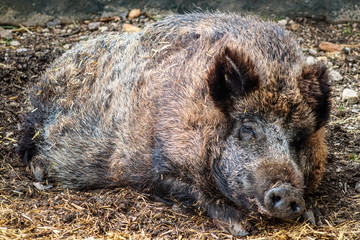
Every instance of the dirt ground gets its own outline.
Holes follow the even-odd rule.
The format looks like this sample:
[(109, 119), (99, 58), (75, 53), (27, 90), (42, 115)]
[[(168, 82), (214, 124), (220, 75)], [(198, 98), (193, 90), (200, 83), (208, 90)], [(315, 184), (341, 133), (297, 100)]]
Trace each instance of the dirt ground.
[[(15, 152), (21, 121), (21, 116), (27, 108), (26, 89), (35, 82), (51, 61), (77, 42), (85, 41), (91, 36), (106, 31), (122, 31), (124, 22), (140, 27), (163, 16), (142, 15), (133, 19), (118, 17), (64, 25), (49, 24), (47, 28), (4, 27), (11, 30), (13, 40), (0, 39), (0, 239), (63, 239), (95, 239), (100, 238), (125, 239), (234, 239), (231, 235), (216, 228), (208, 217), (154, 201), (148, 196), (126, 189), (100, 190), (84, 192), (78, 192), (62, 189), (58, 186), (45, 183), (37, 183)], [(330, 72), (339, 72), (343, 79), (331, 79), (333, 91), (333, 108), (330, 122), (327, 131), (327, 139), (329, 150), (328, 164), (322, 184), (316, 192), (309, 197), (319, 209), (323, 216), (317, 226), (301, 220), (285, 222), (277, 220), (261, 219), (255, 221), (257, 230), (249, 239), (360, 239), (360, 103), (342, 100), (343, 89), (348, 88), (360, 92), (360, 24), (331, 24), (316, 20), (300, 18), (286, 21), (286, 27), (294, 33), (309, 61), (321, 60), (327, 62)], [(323, 41), (340, 44), (345, 49), (335, 52), (320, 51), (318, 45)]]

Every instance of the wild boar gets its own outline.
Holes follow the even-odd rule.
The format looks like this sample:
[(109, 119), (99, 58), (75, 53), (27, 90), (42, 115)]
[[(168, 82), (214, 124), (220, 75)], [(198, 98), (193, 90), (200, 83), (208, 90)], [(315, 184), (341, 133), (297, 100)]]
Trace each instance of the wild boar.
[(329, 117), (330, 105), (330, 90), (326, 67), (318, 64), (307, 65), (297, 44), (290, 33), (273, 23), (261, 21), (255, 18), (219, 13), (194, 13), (183, 15), (175, 15), (147, 26), (142, 32), (136, 34), (116, 33), (105, 34), (78, 44), (57, 59), (30, 91), (30, 98), (33, 109), (26, 114), (19, 153), (30, 166), (37, 180), (50, 179), (58, 181), (65, 187), (82, 190), (127, 186), (153, 195), (168, 202), (177, 201), (186, 207), (193, 207), (205, 212), (221, 227), (238, 236), (247, 235), (251, 227), (247, 220), (250, 211), (281, 219), (292, 219), (301, 215), (305, 207), (304, 194), (315, 189), (321, 180), (327, 154), (324, 138), (324, 128)]

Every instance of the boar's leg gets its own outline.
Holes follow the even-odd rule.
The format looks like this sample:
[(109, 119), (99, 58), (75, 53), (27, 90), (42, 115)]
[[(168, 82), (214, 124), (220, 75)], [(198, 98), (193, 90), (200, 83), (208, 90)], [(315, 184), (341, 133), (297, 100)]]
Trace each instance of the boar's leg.
[(318, 225), (319, 226), (323, 225), (323, 219), (324, 217), (319, 208), (314, 205), (310, 200), (307, 200), (307, 210), (304, 212), (302, 216), (304, 220), (314, 225)]
[(237, 237), (241, 237), (245, 236), (249, 234), (253, 227), (251, 223), (247, 221), (246, 217), (246, 213), (242, 212), (236, 208), (228, 204), (222, 200), (218, 200), (206, 204), (205, 208), (212, 219), (217, 226), (225, 230), (226, 230), (232, 234)]
[(198, 211), (207, 213), (213, 220), (214, 224), (236, 236), (244, 236), (248, 234), (252, 228), (252, 226), (246, 219), (248, 212), (244, 210), (242, 211), (230, 201), (220, 197), (216, 198), (212, 197), (208, 191), (200, 189), (200, 188), (193, 184), (189, 184), (178, 178), (163, 175), (158, 179), (156, 180), (151, 193), (156, 196), (161, 198), (164, 203), (168, 204), (175, 203), (181, 207), (188, 208), (192, 208)]
[(32, 172), (37, 181), (43, 181), (46, 176), (48, 171), (47, 166), (41, 159), (39, 156), (34, 156), (30, 162), (29, 164)]

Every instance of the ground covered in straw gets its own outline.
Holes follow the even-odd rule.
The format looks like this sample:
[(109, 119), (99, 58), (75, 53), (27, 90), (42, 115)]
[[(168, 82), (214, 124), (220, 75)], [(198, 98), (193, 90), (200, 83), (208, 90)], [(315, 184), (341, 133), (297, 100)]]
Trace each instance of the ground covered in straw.
[[(52, 60), (76, 42), (84, 41), (92, 35), (107, 31), (138, 31), (142, 26), (163, 16), (159, 15), (140, 14), (131, 19), (124, 14), (119, 17), (62, 25), (55, 21), (48, 23), (47, 27), (30, 28), (5, 26), (11, 33), (12, 39), (0, 39), (0, 239), (48, 239), (59, 238), (82, 239), (106, 238), (123, 239), (233, 239), (231, 235), (216, 228), (208, 217), (163, 204), (152, 200), (150, 196), (143, 195), (127, 189), (100, 190), (84, 192), (65, 190), (58, 186), (45, 183), (37, 183), (15, 153), (21, 120), (21, 116), (26, 109), (26, 90), (38, 77)], [(323, 61), (327, 63), (332, 74), (331, 83), (333, 87), (333, 110), (327, 133), (327, 139), (330, 151), (326, 173), (319, 189), (310, 197), (323, 216), (317, 219), (318, 225), (314, 225), (302, 220), (288, 222), (265, 219), (257, 219), (256, 224), (257, 229), (250, 239), (360, 239), (360, 104), (354, 100), (348, 101), (342, 98), (344, 89), (351, 89), (360, 94), (360, 81), (359, 76), (360, 66), (360, 24), (329, 24), (325, 22), (308, 19), (287, 19), (280, 22), (293, 32), (298, 39), (309, 61)], [(340, 44), (343, 49), (332, 52), (323, 51), (317, 46), (324, 41)]]

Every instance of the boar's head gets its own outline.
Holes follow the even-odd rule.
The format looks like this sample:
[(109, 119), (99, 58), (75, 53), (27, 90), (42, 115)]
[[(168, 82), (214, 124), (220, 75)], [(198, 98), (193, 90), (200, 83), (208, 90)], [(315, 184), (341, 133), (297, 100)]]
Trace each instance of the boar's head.
[(320, 181), (326, 157), (326, 147), (324, 143), (324, 126), (329, 116), (330, 106), (329, 94), (330, 90), (327, 80), (327, 69), (320, 65), (307, 65), (297, 62), (293, 68), (285, 70), (282, 66), (262, 66), (266, 68), (272, 68), (267, 76), (260, 74), (259, 67), (250, 57), (240, 51), (225, 47), (216, 59), (208, 78), (208, 85), (209, 93), (215, 104), (224, 114), (227, 120), (227, 133), (223, 136), (221, 154), (213, 160), (213, 174), (218, 187), (223, 194), (240, 207), (255, 201), (260, 212), (273, 217), (285, 219), (291, 219), (300, 216), (305, 207), (303, 195), (308, 190), (315, 188)]

